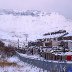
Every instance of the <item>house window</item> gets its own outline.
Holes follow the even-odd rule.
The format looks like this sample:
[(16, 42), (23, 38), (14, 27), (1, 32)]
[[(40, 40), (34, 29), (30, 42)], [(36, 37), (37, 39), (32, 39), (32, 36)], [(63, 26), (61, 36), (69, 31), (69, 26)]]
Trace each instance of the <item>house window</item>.
[(56, 38), (53, 39), (56, 41)]
[(46, 41), (46, 39), (43, 40)]
[(50, 41), (49, 43), (45, 43), (45, 46), (48, 47), (52, 47), (52, 43)]

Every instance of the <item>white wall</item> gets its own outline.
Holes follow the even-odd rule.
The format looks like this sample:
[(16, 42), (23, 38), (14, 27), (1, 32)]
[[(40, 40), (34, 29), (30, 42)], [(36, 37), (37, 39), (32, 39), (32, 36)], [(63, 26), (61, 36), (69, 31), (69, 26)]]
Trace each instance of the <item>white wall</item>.
[(68, 43), (68, 47), (71, 51), (72, 49), (72, 42), (70, 40)]

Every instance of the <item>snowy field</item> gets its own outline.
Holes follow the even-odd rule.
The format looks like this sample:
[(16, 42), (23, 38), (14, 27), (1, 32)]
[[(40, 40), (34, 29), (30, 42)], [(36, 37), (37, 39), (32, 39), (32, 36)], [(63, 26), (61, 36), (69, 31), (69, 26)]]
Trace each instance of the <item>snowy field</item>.
[[(0, 72), (43, 72), (43, 70), (36, 67), (30, 65), (21, 61), (16, 57), (9, 57), (11, 58), (7, 58), (8, 63), (9, 62), (13, 62), (17, 63), (17, 66), (10, 66), (0, 67)], [(46, 72), (45, 70), (44, 72)]]

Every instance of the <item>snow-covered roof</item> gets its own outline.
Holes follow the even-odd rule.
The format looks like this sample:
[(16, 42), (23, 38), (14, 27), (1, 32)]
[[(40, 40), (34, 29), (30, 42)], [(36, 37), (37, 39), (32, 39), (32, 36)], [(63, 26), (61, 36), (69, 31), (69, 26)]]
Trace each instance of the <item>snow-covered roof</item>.
[(62, 33), (58, 34), (48, 35), (43, 36), (45, 35), (38, 36), (38, 39), (49, 38), (54, 38), (61, 37), (61, 36), (65, 37), (70, 36), (72, 36), (72, 33), (70, 33), (66, 34), (68, 35), (62, 36), (66, 33)]
[(72, 40), (62, 40), (65, 42), (72, 42)]
[(63, 35), (63, 33), (61, 34), (56, 34), (52, 35), (40, 36), (40, 39), (47, 38), (55, 38), (59, 37)]
[(58, 53), (54, 53), (52, 54), (59, 55), (63, 55), (61, 56), (68, 55), (72, 55), (72, 52), (64, 52), (66, 53), (62, 52), (56, 52)]
[(63, 37), (72, 36), (72, 33), (70, 31), (69, 34), (68, 34)]

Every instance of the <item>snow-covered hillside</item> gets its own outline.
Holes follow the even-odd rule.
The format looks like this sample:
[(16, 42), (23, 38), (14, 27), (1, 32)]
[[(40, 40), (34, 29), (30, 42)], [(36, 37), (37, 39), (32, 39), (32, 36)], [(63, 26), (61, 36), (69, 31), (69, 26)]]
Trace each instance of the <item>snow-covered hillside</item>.
[[(18, 65), (14, 66), (10, 65), (12, 66), (0, 66), (0, 72), (42, 72), (44, 71), (41, 69), (36, 67), (24, 62), (20, 61), (18, 57), (14, 56), (12, 57), (10, 57), (6, 59), (7, 63), (16, 63)], [(46, 70), (44, 72), (48, 72)], [(0, 61), (1, 61), (1, 60), (0, 59)], [(2, 60), (2, 62), (3, 62), (3, 61)]]
[(41, 38), (41, 36), (45, 33), (58, 30), (63, 29), (68, 30), (66, 31), (71, 32), (72, 30), (71, 26), (72, 28), (72, 21), (65, 18), (64, 16), (54, 12), (50, 13), (50, 14), (46, 12), (36, 11), (29, 11), (29, 10), (25, 12), (20, 12), (22, 11), (17, 12), (19, 11), (15, 11), (9, 10), (10, 11), (4, 10), (0, 10), (0, 39), (14, 40), (17, 41), (18, 39), (18, 37), (21, 41), (25, 41), (25, 35), (23, 34), (28, 34), (28, 40), (35, 40), (39, 38)]

